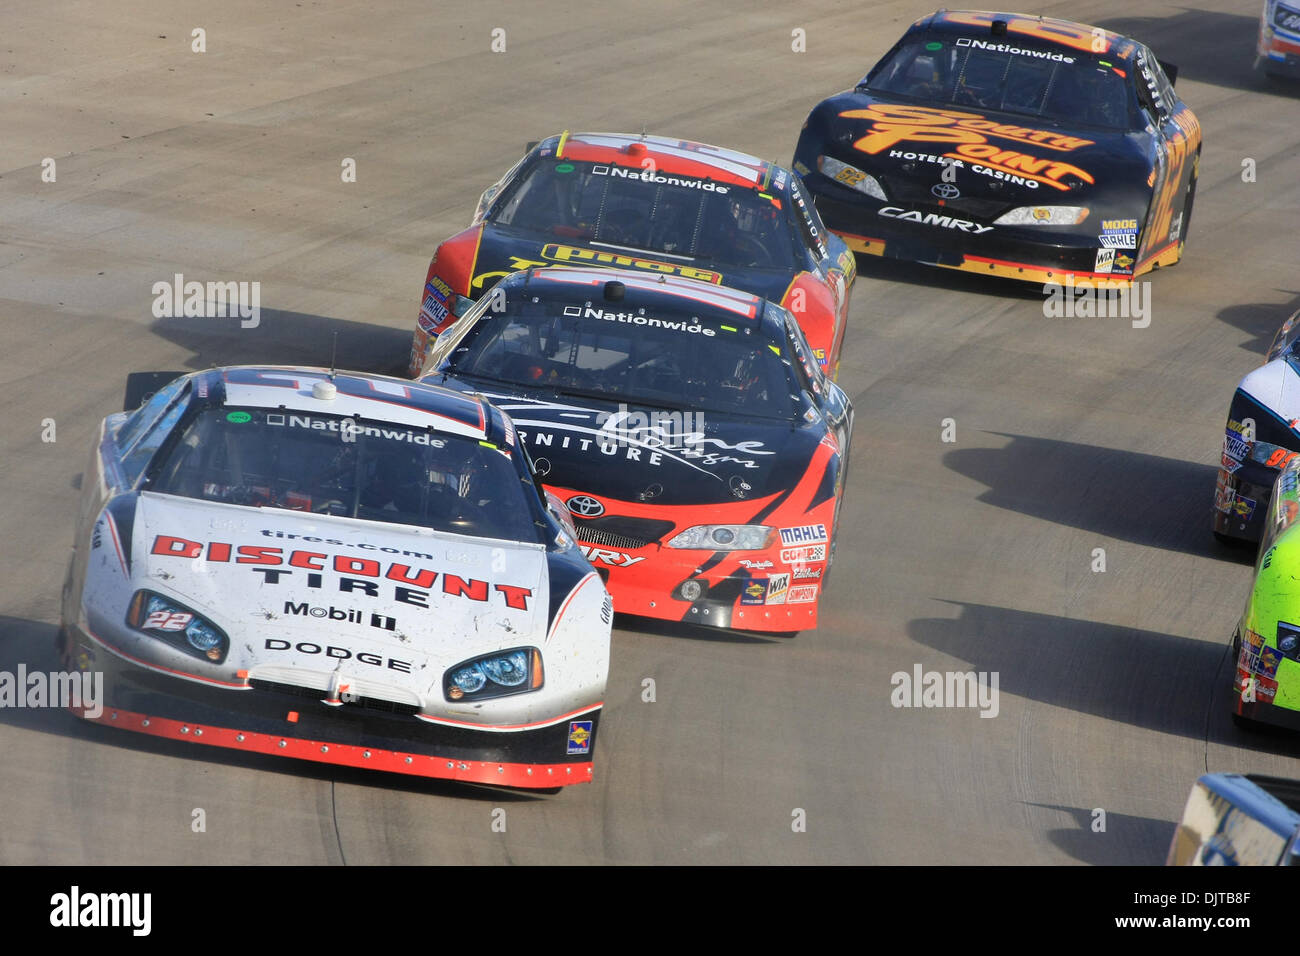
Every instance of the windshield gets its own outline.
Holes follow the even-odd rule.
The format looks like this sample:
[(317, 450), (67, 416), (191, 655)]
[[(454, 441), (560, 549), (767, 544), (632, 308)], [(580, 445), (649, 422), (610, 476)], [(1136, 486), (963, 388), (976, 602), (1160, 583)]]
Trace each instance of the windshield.
[(748, 320), (737, 320), (736, 326), (700, 319), (686, 312), (659, 311), (649, 316), (645, 309), (616, 312), (599, 306), (528, 301), (512, 306), (508, 314), (485, 312), (451, 354), (448, 371), (531, 388), (540, 388), (616, 401), (789, 420), (796, 416), (797, 390), (783, 351)]
[(1040, 49), (1003, 37), (984, 39), (953, 37), (942, 40), (920, 38), (904, 43), (874, 69), (864, 84), (871, 90), (956, 106), (1021, 114), (1069, 125), (1084, 124), (1114, 129), (1130, 127), (1130, 96), (1124, 72), (1109, 62), (1076, 50), (1064, 53), (1051, 49)]
[(498, 209), (492, 223), (574, 240), (595, 246), (649, 252), (671, 260), (700, 261), (719, 267), (789, 268), (794, 258), (793, 235), (780, 198), (747, 188), (646, 169), (566, 160), (542, 159), (515, 185)]
[(325, 415), (224, 407), (201, 410), (154, 468), (149, 490), (203, 500), (390, 522), (473, 536), (532, 542), (543, 541), (516, 465), (499, 450), (471, 439), (404, 426)]

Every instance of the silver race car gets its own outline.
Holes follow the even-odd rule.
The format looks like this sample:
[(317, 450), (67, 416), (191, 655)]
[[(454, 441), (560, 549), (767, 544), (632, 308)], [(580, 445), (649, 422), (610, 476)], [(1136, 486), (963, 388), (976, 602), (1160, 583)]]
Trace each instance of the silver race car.
[(104, 672), (103, 714), (74, 707), (79, 716), (133, 731), (256, 752), (461, 781), (543, 789), (588, 781), (608, 667), (613, 602), (577, 546), (565, 510), (540, 487), (510, 419), (479, 396), (378, 376), (299, 368), (239, 367), (184, 374), (160, 388), (137, 409), (105, 418), (87, 468), (73, 554), (63, 597), (59, 642), (65, 668)]

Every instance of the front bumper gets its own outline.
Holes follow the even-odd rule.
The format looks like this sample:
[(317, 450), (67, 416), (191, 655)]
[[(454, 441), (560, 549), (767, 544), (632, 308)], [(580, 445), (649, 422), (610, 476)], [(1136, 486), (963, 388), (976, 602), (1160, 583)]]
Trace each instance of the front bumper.
[[(580, 539), (579, 543), (610, 591), (616, 613), (722, 628), (784, 633), (815, 629), (830, 542), (791, 549), (776, 547), (763, 551), (723, 552), (674, 549), (652, 545), (623, 554)], [(683, 587), (690, 582), (699, 585), (700, 593), (690, 600), (683, 593)], [(795, 564), (781, 560), (795, 551), (811, 556)]]
[[(1278, 692), (1278, 681), (1249, 673), (1238, 664), (1233, 683), (1232, 712), (1246, 719), (1300, 732), (1300, 711), (1281, 706), (1273, 702)], [(1243, 701), (1244, 689), (1252, 679), (1256, 682), (1253, 691), (1255, 701)]]
[(121, 657), (99, 639), (65, 625), (61, 654), (66, 668), (97, 670), (104, 673), (104, 700), (97, 716), (82, 708), (73, 711), (85, 719), (155, 736), (346, 766), (364, 767), (420, 776), (523, 788), (549, 788), (591, 781), (592, 757), (602, 704), (527, 724), (488, 727), (418, 716), (409, 708), (373, 700), (325, 704), (319, 691), (254, 680), (240, 688), (212, 686), (150, 670)]
[(962, 219), (962, 214), (946, 207), (892, 204), (865, 197), (860, 200), (843, 198), (841, 188), (818, 190), (813, 175), (806, 178), (820, 214), (828, 228), (841, 236), (853, 252), (921, 263), (956, 270), (1037, 283), (1062, 282), (1070, 275), (1076, 279), (1097, 280), (1123, 286), (1151, 268), (1172, 264), (1179, 259), (1180, 243), (1174, 243), (1138, 263), (1135, 249), (1114, 249), (1109, 271), (1099, 271), (1099, 247), (1094, 237), (1044, 231), (1027, 237), (1025, 228), (994, 227), (1000, 234), (977, 235), (954, 228), (944, 228), (880, 214), (883, 209)]
[(1255, 464), (1248, 464), (1231, 473), (1224, 468), (1219, 469), (1214, 497), (1212, 526), (1215, 533), (1248, 542), (1258, 542), (1262, 536), (1267, 517), (1273, 483), (1278, 471)]

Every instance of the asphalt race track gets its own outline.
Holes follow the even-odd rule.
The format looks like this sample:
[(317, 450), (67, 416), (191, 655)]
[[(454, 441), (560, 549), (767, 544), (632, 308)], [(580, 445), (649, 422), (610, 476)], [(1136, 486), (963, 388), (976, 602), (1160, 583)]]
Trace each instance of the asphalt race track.
[[(1193, 779), (1208, 770), (1300, 776), (1300, 736), (1244, 734), (1229, 722), (1227, 641), (1247, 595), (1253, 555), (1220, 548), (1208, 529), (1215, 471), (1230, 392), (1300, 301), (1300, 88), (1269, 84), (1251, 70), (1260, 4), (1103, 1), (1032, 8), (1134, 35), (1181, 68), (1177, 89), (1198, 115), (1206, 136), (1195, 211), (1182, 264), (1151, 276), (1151, 325), (1135, 329), (1127, 318), (1044, 318), (1040, 291), (918, 267), (862, 260), (839, 379), (857, 407), (852, 469), (822, 627), (789, 640), (696, 631), (619, 618), (594, 783), (541, 797), (276, 760), (85, 726), (58, 710), (0, 709), (0, 863), (921, 863), (1160, 864)], [(470, 219), (477, 196), (535, 140), (562, 130), (646, 130), (728, 146), (789, 164), (801, 122), (820, 98), (854, 83), (931, 2), (686, 3), (184, 2), (89, 4), (55, 1), (0, 12), (4, 131), (0, 175), (0, 670), (55, 668), (52, 646), (81, 475), (99, 419), (119, 408), (127, 373), (249, 362), (327, 364), (336, 331), (340, 366), (394, 373), (404, 369), (428, 254)], [(151, 284), (173, 277), (261, 282), (261, 321), (153, 318)], [(891, 674), (923, 670), (997, 672), (999, 710), (894, 708)], [(206, 30), (206, 53), (191, 52), (193, 29)], [(805, 30), (807, 53), (791, 51), (793, 30)], [(343, 159), (356, 160), (356, 182), (342, 182)], [(194, 809), (205, 810), (206, 832), (191, 831)], [(504, 29), (505, 52), (492, 53), (493, 29)], [(1255, 160), (1256, 182), (1243, 182), (1243, 159)], [(55, 182), (42, 181), (44, 158), (55, 160)]]

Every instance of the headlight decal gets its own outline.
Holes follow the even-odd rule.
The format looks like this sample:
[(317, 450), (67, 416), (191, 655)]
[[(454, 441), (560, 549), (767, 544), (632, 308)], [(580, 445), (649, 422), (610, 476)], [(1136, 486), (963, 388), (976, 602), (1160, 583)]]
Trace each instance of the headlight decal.
[(202, 660), (219, 664), (224, 661), (229, 649), (229, 640), (225, 633), (201, 615), (171, 598), (142, 589), (134, 595), (128, 609), (127, 624), (134, 630), (162, 640), (172, 646)]

